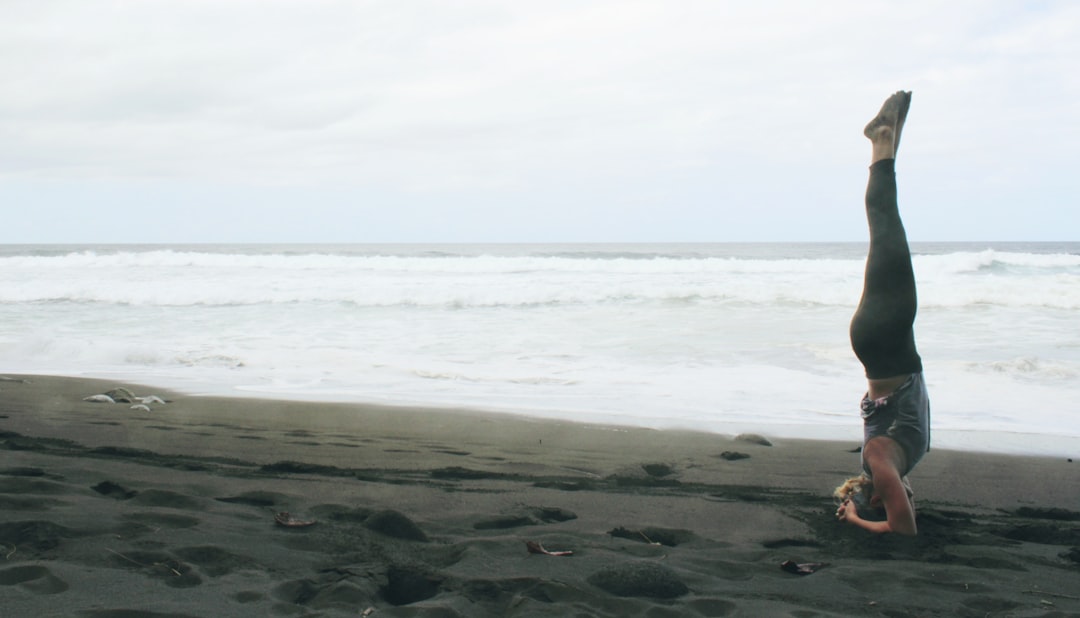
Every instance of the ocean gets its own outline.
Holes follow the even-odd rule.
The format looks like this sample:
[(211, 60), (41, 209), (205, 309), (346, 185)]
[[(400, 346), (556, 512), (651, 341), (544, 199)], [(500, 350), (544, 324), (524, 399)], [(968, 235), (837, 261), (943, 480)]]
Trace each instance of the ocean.
[[(73, 375), (153, 384), (189, 393), (464, 408), (593, 423), (702, 430), (726, 435), (750, 431), (776, 436), (861, 441), (858, 402), (866, 388), (861, 367), (850, 350), (846, 329), (861, 290), (865, 243), (425, 245), (0, 245), (0, 373)], [(1080, 445), (1080, 243), (912, 243), (920, 303), (915, 332), (931, 394), (934, 447), (1072, 456)]]

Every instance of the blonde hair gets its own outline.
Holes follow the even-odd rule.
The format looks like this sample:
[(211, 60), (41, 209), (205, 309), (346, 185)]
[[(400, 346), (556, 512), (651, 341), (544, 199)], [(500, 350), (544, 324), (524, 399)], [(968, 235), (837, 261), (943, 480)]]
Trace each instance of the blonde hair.
[(873, 487), (871, 479), (864, 474), (858, 476), (849, 478), (841, 485), (834, 490), (833, 496), (838, 500), (842, 502), (861, 493), (868, 499)]

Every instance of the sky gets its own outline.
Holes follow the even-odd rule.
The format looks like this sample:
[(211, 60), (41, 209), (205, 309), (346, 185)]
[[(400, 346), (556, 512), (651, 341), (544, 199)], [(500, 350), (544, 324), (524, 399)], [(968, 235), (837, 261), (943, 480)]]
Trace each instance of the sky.
[(870, 150), (861, 130), (892, 91), (914, 91), (897, 163), (902, 214), (912, 241), (1080, 241), (1075, 165), (1080, 134), (1080, 3), (1072, 1), (932, 0), (592, 1), (380, 0), (132, 0), (126, 1), (0, 0), (0, 243), (495, 242), (630, 242), (861, 241), (867, 233), (862, 207)]

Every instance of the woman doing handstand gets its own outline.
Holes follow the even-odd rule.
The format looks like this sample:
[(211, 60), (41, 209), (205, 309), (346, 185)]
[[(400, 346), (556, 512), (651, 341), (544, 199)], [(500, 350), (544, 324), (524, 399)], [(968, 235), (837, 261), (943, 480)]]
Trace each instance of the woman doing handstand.
[[(853, 350), (864, 366), (869, 388), (861, 403), (864, 432), (862, 455), (863, 475), (849, 480), (835, 492), (842, 502), (837, 511), (837, 518), (873, 532), (916, 535), (915, 507), (906, 476), (930, 448), (929, 403), (920, 356), (916, 350), (913, 327), (917, 306), (914, 276), (906, 234), (898, 212), (895, 158), (912, 93), (900, 91), (890, 96), (863, 132), (872, 143), (872, 157), (865, 203), (870, 235), (862, 298), (849, 327)], [(883, 507), (886, 519), (874, 521), (869, 512)]]

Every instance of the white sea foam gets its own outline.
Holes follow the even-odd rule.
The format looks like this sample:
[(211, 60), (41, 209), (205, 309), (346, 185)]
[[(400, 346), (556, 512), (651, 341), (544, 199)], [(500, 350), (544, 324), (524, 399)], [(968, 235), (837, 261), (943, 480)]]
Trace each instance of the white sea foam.
[[(125, 251), (101, 254), (85, 251), (55, 256), (17, 256), (0, 258), (0, 303), (62, 302), (160, 306), (222, 305), (255, 305), (265, 303), (349, 303), (359, 306), (438, 306), (454, 308), (655, 301), (703, 303), (739, 302), (850, 305), (861, 284), (862, 259), (754, 259), (730, 257), (610, 259), (545, 256), (437, 256), (227, 254), (158, 250), (142, 252)], [(1080, 309), (1080, 256), (987, 251), (918, 256), (915, 260), (923, 307), (989, 305)]]
[[(749, 428), (781, 435), (859, 438), (855, 406), (864, 384), (846, 338), (847, 323), (861, 289), (865, 247), (857, 245), (581, 245), (575, 246), (223, 247), (0, 247), (0, 371), (94, 375), (155, 382), (196, 391), (476, 407), (573, 419), (728, 432)], [(935, 404), (935, 424), (958, 445), (973, 446), (964, 429), (985, 437), (974, 446), (1009, 451), (1008, 441), (1025, 431), (1080, 440), (1080, 418), (1059, 403), (1080, 396), (1080, 341), (1074, 313), (1080, 306), (1080, 244), (983, 247), (960, 245), (915, 246), (920, 298), (918, 338)]]

